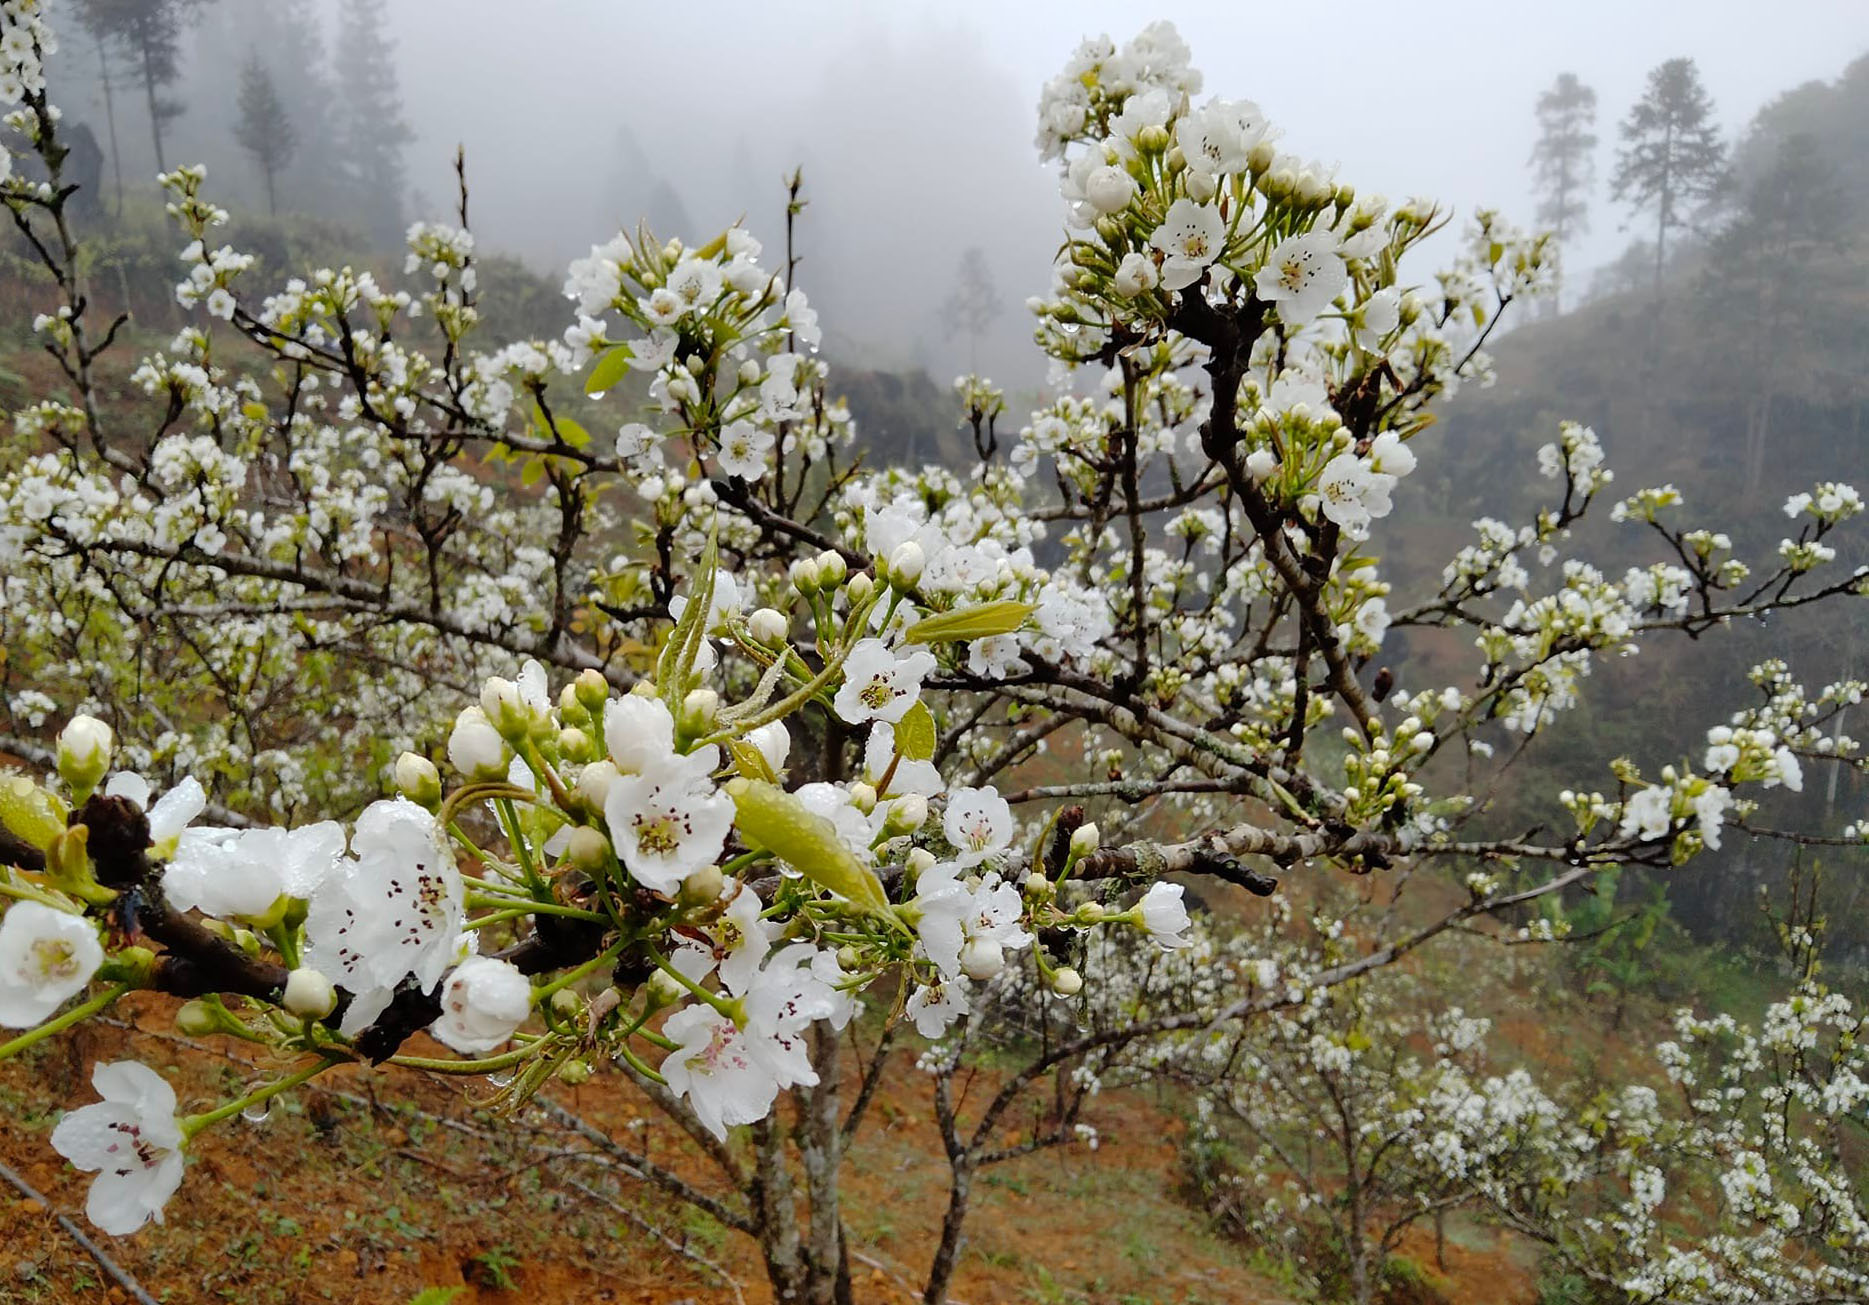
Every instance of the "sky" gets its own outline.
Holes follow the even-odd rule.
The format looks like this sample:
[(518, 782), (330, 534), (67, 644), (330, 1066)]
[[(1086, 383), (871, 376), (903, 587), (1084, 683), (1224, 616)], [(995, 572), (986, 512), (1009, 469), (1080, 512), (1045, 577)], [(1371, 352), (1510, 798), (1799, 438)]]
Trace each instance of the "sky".
[(740, 216), (773, 247), (782, 240), (780, 175), (802, 162), (811, 206), (800, 232), (805, 284), (823, 308), (833, 347), (870, 363), (955, 370), (967, 351), (935, 322), (964, 249), (983, 248), (1006, 307), (987, 344), (991, 355), (1030, 354), (1023, 298), (1043, 290), (1061, 229), (1054, 170), (1040, 165), (1031, 144), (1037, 93), (1083, 35), (1103, 31), (1120, 42), (1157, 16), (1177, 23), (1212, 94), (1258, 100), (1295, 154), (1330, 163), (1362, 191), (1434, 197), (1463, 214), (1488, 204), (1523, 222), (1532, 213), (1527, 164), (1536, 95), (1561, 72), (1574, 71), (1599, 92), (1599, 182), (1590, 233), (1566, 255), (1573, 274), (1611, 259), (1637, 234), (1606, 198), (1616, 127), (1654, 64), (1681, 54), (1695, 58), (1730, 137), (1769, 99), (1810, 78), (1830, 79), (1869, 48), (1869, 0), (1774, 0), (1766, 23), (1757, 0), (1409, 0), (1125, 4), (1101, 0), (799, 0), (645, 5), (614, 0), (388, 0), (414, 142), (408, 157), (424, 212), (450, 209), (453, 145), (466, 144), (479, 238), (554, 268), (643, 215), (652, 180), (674, 188), (699, 239)]

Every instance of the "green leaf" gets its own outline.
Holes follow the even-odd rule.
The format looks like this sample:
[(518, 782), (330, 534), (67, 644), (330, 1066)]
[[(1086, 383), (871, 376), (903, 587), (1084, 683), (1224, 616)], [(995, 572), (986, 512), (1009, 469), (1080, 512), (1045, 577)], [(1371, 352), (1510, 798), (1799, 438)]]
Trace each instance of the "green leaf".
[(811, 811), (794, 795), (764, 781), (740, 778), (730, 781), (725, 787), (736, 808), (736, 824), (743, 837), (750, 843), (771, 851), (813, 882), (862, 907), (879, 912), (889, 905), (881, 882), (840, 839), (831, 820)]
[(521, 471), (521, 484), (525, 487), (530, 487), (538, 483), (543, 477), (545, 470), (543, 458), (533, 457), (526, 462)]
[(1036, 608), (1036, 604), (1009, 600), (1001, 600), (927, 617), (908, 628), (903, 638), (910, 643), (932, 643), (950, 641), (969, 641), (1011, 633), (1019, 629)]
[(904, 760), (918, 762), (932, 760), (937, 743), (937, 729), (932, 713), (923, 701), (917, 700), (894, 727), (895, 750)]
[(408, 1305), (449, 1305), (467, 1290), (464, 1286), (439, 1286), (425, 1289), (410, 1299)]
[(588, 447), (592, 441), (591, 434), (578, 422), (571, 417), (560, 416), (555, 419), (556, 432), (562, 441), (574, 448), (582, 449)]
[(43, 852), (50, 848), (53, 841), (65, 831), (66, 825), (61, 803), (39, 786), (23, 776), (0, 777), (0, 825), (27, 844)]
[(627, 375), (633, 352), (628, 344), (621, 344), (609, 349), (597, 359), (586, 380), (584, 388), (587, 395), (595, 395), (612, 389)]
[(725, 743), (739, 773), (749, 779), (776, 784), (778, 779), (764, 755), (759, 748), (743, 739), (727, 739)]

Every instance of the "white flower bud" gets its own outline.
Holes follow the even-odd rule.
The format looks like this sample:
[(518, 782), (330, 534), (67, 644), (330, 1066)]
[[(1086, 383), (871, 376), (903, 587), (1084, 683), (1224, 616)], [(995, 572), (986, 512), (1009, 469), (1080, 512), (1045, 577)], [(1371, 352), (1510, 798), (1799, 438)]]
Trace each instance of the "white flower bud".
[(815, 563), (821, 587), (834, 589), (842, 584), (848, 575), (848, 567), (841, 554), (828, 550), (818, 556)]
[(284, 990), (283, 1005), (288, 1012), (306, 1018), (318, 1019), (330, 1014), (336, 1007), (337, 995), (334, 985), (321, 971), (301, 966), (288, 974)]
[(751, 386), (759, 384), (762, 376), (762, 368), (757, 360), (750, 358), (742, 362), (738, 370), (738, 378), (742, 385)]
[(719, 710), (719, 697), (717, 691), (706, 688), (698, 688), (689, 692), (683, 700), (678, 722), (680, 729), (688, 735), (701, 735), (712, 729)]
[(1100, 846), (1100, 832), (1095, 822), (1088, 822), (1073, 832), (1070, 842), (1070, 851), (1073, 858), (1083, 858), (1096, 852)]
[(1073, 968), (1065, 967), (1055, 971), (1051, 978), (1051, 989), (1059, 996), (1068, 998), (1077, 995), (1082, 989), (1084, 980), (1080, 972)]
[(601, 831), (591, 826), (575, 826), (569, 833), (565, 849), (566, 858), (572, 865), (588, 873), (600, 872), (608, 862), (609, 842)]
[(874, 589), (874, 583), (868, 574), (858, 573), (850, 578), (846, 586), (846, 594), (852, 607), (858, 606), (868, 601)]
[(602, 708), (608, 698), (609, 686), (602, 672), (593, 668), (588, 668), (581, 672), (573, 683), (579, 702), (589, 711), (594, 713)]
[(505, 741), (480, 706), (470, 706), (463, 709), (457, 718), (448, 742), (448, 757), (455, 769), (468, 779), (485, 780), (505, 778), (511, 757)]
[(177, 1011), (173, 1021), (177, 1031), (187, 1037), (203, 1037), (212, 1035), (220, 1030), (219, 1016), (208, 1003), (198, 1000), (190, 1000), (182, 1005)]
[(913, 848), (906, 858), (906, 869), (911, 877), (918, 876), (930, 869), (937, 863), (934, 854), (924, 848)]
[(801, 558), (792, 563), (789, 570), (789, 577), (793, 585), (800, 593), (808, 596), (816, 592), (823, 586), (816, 563), (813, 559)]
[(57, 770), (75, 799), (87, 798), (109, 768), (115, 739), (110, 726), (95, 717), (82, 714), (72, 717), (57, 738)]
[(928, 805), (925, 797), (917, 793), (893, 799), (886, 824), (886, 832), (892, 835), (909, 833), (921, 828), (926, 821), (928, 813)]
[(595, 754), (595, 745), (590, 735), (582, 729), (568, 727), (559, 731), (558, 744), (560, 753), (566, 760), (577, 763), (590, 759)]
[(1123, 258), (1114, 275), (1112, 285), (1116, 292), (1123, 297), (1130, 298), (1153, 288), (1159, 283), (1159, 273), (1153, 261), (1143, 253), (1132, 251)]
[(603, 811), (611, 786), (619, 777), (620, 773), (614, 763), (608, 760), (599, 760), (583, 768), (579, 775), (576, 785), (577, 796), (595, 812)]
[(506, 738), (523, 738), (530, 728), (531, 716), (521, 696), (519, 687), (514, 681), (498, 676), (487, 679), (480, 696), (481, 708), (486, 719)]
[(1127, 171), (1111, 165), (1106, 165), (1092, 171), (1085, 184), (1085, 194), (1091, 204), (1100, 214), (1111, 214), (1121, 212), (1137, 194), (1137, 184)]
[(848, 794), (853, 807), (867, 815), (873, 810), (877, 801), (877, 793), (874, 787), (868, 783), (860, 781), (849, 786)]
[(411, 801), (432, 811), (441, 802), (442, 786), (438, 769), (429, 758), (405, 750), (394, 764), (394, 781), (398, 790)]
[(780, 643), (787, 638), (790, 626), (788, 618), (782, 613), (770, 607), (763, 607), (754, 611), (749, 618), (749, 633), (756, 642), (769, 645)]
[(681, 905), (692, 908), (714, 904), (719, 898), (725, 882), (723, 873), (717, 865), (709, 863), (688, 874), (681, 882), (678, 899)]
[(1002, 945), (996, 940), (985, 938), (976, 938), (965, 943), (960, 956), (960, 965), (963, 973), (975, 981), (989, 981), (1003, 970), (1005, 961)]
[(897, 587), (906, 588), (915, 584), (923, 572), (926, 561), (924, 551), (916, 541), (910, 540), (897, 546), (888, 558), (887, 571), (890, 579)]

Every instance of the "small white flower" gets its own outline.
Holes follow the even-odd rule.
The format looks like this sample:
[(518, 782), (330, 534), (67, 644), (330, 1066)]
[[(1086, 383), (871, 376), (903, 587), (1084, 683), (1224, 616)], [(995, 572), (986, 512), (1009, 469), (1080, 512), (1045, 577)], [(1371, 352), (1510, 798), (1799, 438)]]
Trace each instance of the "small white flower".
[(1003, 850), (1010, 843), (1014, 829), (1014, 821), (1009, 805), (996, 789), (989, 787), (955, 789), (950, 795), (943, 819), (943, 830), (949, 842), (959, 853), (956, 863), (963, 867), (973, 866)]
[(740, 477), (750, 482), (759, 480), (769, 470), (769, 455), (774, 445), (774, 434), (748, 421), (740, 420), (728, 424), (721, 432), (717, 463), (720, 473)]
[(1150, 887), (1136, 908), (1140, 926), (1147, 931), (1156, 943), (1165, 949), (1176, 949), (1190, 945), (1191, 941), (1185, 935), (1191, 920), (1183, 902), (1183, 889), (1181, 885), (1158, 881)]
[(879, 639), (871, 638), (858, 641), (846, 662), (843, 683), (832, 701), (838, 716), (851, 725), (875, 720), (899, 722), (919, 698), (923, 678), (936, 667), (936, 658), (924, 649), (901, 654), (891, 650)]
[(1216, 207), (1197, 203), (1184, 197), (1174, 202), (1151, 238), (1151, 245), (1166, 256), (1161, 272), (1161, 283), (1164, 289), (1178, 290), (1194, 283), (1221, 254), (1225, 236), (1225, 221)]
[(163, 891), (173, 905), (218, 917), (258, 917), (267, 914), (282, 895), (308, 902), (343, 857), (346, 841), (342, 826), (333, 821), (294, 829), (270, 828), (242, 830), (208, 827), (187, 829), (179, 838), (175, 855), (163, 872)]
[(617, 853), (633, 878), (654, 892), (673, 893), (691, 872), (713, 862), (719, 856), (733, 821), (733, 802), (718, 790), (710, 778), (716, 754), (712, 746), (699, 753), (673, 757), (659, 767), (640, 774), (622, 776), (610, 785), (604, 809)]
[(165, 1203), (179, 1186), (183, 1172), (183, 1134), (175, 1117), (176, 1097), (169, 1085), (150, 1068), (132, 1060), (96, 1066), (91, 1081), (103, 1100), (67, 1113), (51, 1134), (52, 1147), (78, 1168), (98, 1172), (87, 1198), (86, 1217), (103, 1232), (117, 1237), (134, 1233), (152, 1218), (161, 1223)]
[(941, 1037), (955, 1020), (968, 1013), (971, 1008), (965, 980), (956, 979), (945, 982), (917, 987), (905, 1002), (904, 1012), (924, 1038), (933, 1039)]
[(0, 1027), (21, 1028), (36, 1027), (85, 986), (105, 959), (95, 927), (82, 917), (30, 900), (15, 902), (0, 920)]
[(1317, 229), (1287, 238), (1274, 247), (1253, 281), (1258, 297), (1277, 306), (1281, 319), (1289, 325), (1302, 327), (1331, 305), (1347, 283), (1347, 272), (1333, 236)]
[(1153, 261), (1139, 251), (1132, 251), (1124, 256), (1113, 277), (1112, 285), (1117, 294), (1130, 299), (1154, 287), (1160, 282), (1160, 276)]
[(778, 1075), (759, 1051), (756, 1038), (710, 1006), (697, 1003), (674, 1013), (664, 1024), (662, 1033), (679, 1044), (664, 1059), (659, 1069), (671, 1091), (685, 1098), (703, 1125), (724, 1141), (729, 1127), (756, 1122), (768, 1115), (779, 1089)]
[(431, 1032), (446, 1045), (461, 1054), (476, 1055), (491, 1051), (510, 1039), (531, 1010), (531, 984), (512, 963), (497, 958), (474, 955), (459, 964), (448, 977), (441, 992), (443, 1014), (431, 1027)]
[(1324, 515), (1355, 535), (1367, 529), (1370, 520), (1388, 515), (1391, 509), (1390, 491), (1395, 481), (1395, 476), (1375, 471), (1368, 462), (1346, 451), (1336, 455), (1324, 466), (1318, 482), (1317, 490)]

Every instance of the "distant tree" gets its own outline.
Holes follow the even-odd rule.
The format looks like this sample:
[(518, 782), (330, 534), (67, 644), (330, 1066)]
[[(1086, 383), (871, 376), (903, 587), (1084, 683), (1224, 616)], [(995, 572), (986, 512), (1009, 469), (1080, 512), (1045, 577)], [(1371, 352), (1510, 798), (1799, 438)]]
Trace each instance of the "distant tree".
[[(1539, 201), (1535, 214), (1538, 222), (1553, 231), (1560, 247), (1588, 229), (1589, 196), (1595, 180), (1594, 152), (1599, 140), (1595, 132), (1597, 94), (1571, 73), (1565, 72), (1539, 97), (1535, 111), (1540, 133), (1529, 160)], [(1560, 291), (1555, 287), (1550, 302), (1557, 309)]]
[(92, 41), (97, 53), (99, 68), (99, 85), (105, 114), (113, 174), (114, 212), (122, 213), (123, 175), (121, 153), (116, 125), (114, 85), (118, 73), (113, 69), (110, 54), (112, 35), (96, 5), (87, 3), (81, 5), (76, 15), (77, 21)]
[[(287, 208), (341, 216), (353, 211), (348, 187), (329, 185), (329, 178), (345, 176), (345, 158), (337, 127), (338, 103), (330, 67), (328, 41), (317, 5), (266, 0), (219, 0), (227, 19), (230, 49), (268, 52), (267, 76), (297, 139), (290, 164), (278, 177), (279, 203)], [(317, 185), (294, 185), (300, 177), (318, 179)], [(271, 52), (290, 51), (290, 56), (282, 59)]]
[(235, 134), (240, 146), (250, 154), (264, 175), (270, 213), (278, 213), (276, 178), (290, 163), (298, 147), (298, 133), (278, 94), (269, 71), (255, 53), (250, 56), (242, 71), (239, 105), (240, 118), (235, 127)]
[(955, 278), (954, 289), (942, 306), (941, 315), (945, 333), (950, 338), (957, 334), (966, 334), (969, 345), (969, 371), (977, 370), (977, 344), (1001, 313), (1003, 306), (997, 291), (983, 249), (974, 245), (963, 252)]
[(165, 124), (182, 113), (185, 107), (180, 101), (164, 97), (162, 92), (179, 80), (182, 33), (208, 0), (79, 0), (81, 22), (92, 32), (106, 35), (123, 49), (144, 87), (157, 169), (167, 171), (163, 134)]
[(1713, 239), (1701, 292), (1707, 298), (1711, 319), (1737, 328), (1737, 338), (1721, 347), (1720, 376), (1739, 387), (1747, 417), (1745, 469), (1747, 487), (1757, 487), (1763, 475), (1775, 404), (1782, 394), (1811, 388), (1818, 368), (1836, 352), (1818, 347), (1821, 339), (1843, 340), (1854, 312), (1849, 292), (1835, 275), (1835, 255), (1843, 241), (1849, 210), (1835, 167), (1810, 135), (1802, 133), (1778, 140), (1771, 165), (1744, 188), (1733, 216)]
[(1669, 230), (1684, 225), (1682, 208), (1693, 200), (1710, 198), (1720, 189), (1725, 173), (1725, 148), (1712, 117), (1713, 106), (1692, 59), (1676, 57), (1650, 71), (1646, 92), (1620, 127), (1623, 142), (1612, 184), (1612, 194), (1638, 211), (1652, 208), (1656, 215), (1654, 286), (1659, 296)]
[(382, 0), (343, 0), (335, 59), (340, 108), (339, 135), (346, 167), (357, 194), (360, 215), (369, 234), (383, 244), (396, 244), (402, 237), (403, 201), (407, 183), (403, 152), (414, 135), (402, 115), (393, 46), (386, 32), (386, 11)]

